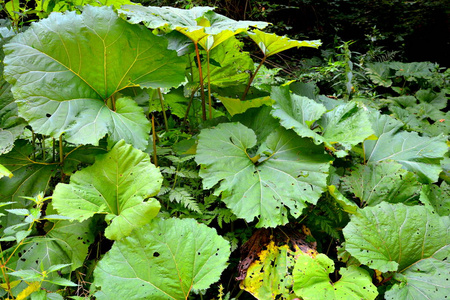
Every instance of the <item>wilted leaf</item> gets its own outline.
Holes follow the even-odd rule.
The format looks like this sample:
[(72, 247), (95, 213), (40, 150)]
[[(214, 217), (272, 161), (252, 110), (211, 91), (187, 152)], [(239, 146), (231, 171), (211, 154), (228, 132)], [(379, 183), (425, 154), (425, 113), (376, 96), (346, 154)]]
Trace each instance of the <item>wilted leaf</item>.
[(53, 205), (60, 214), (81, 221), (85, 220), (97, 213), (106, 214), (106, 220), (111, 222), (110, 226), (106, 229), (105, 234), (107, 238), (116, 240), (128, 235), (133, 229), (149, 222), (158, 213), (160, 206), (156, 199), (151, 198), (147, 201), (143, 201), (149, 197), (156, 195), (161, 187), (162, 177), (158, 169), (151, 163), (148, 155), (128, 145), (123, 141), (119, 141), (109, 153), (98, 156), (94, 164), (77, 172), (71, 177), (70, 184), (59, 183), (56, 187), (53, 196)]
[(108, 133), (113, 142), (123, 139), (137, 147), (143, 149), (147, 143), (150, 126), (141, 109), (129, 98), (120, 98), (115, 94), (119, 91), (131, 86), (152, 87), (171, 87), (177, 85), (184, 80), (185, 60), (177, 56), (175, 51), (167, 50), (167, 40), (154, 35), (144, 27), (130, 24), (119, 18), (110, 7), (94, 7), (86, 6), (81, 15), (71, 12), (51, 14), (49, 18), (33, 24), (27, 31), (16, 36), (5, 47), (5, 77), (13, 85), (12, 90), (19, 106), (19, 115), (25, 118), (36, 132), (58, 138), (64, 132), (66, 141), (78, 144), (98, 144), (99, 139)]
[(211, 188), (220, 183), (215, 194), (222, 194), (222, 199), (233, 212), (237, 216), (251, 222), (256, 216), (259, 220), (256, 227), (273, 227), (288, 223), (288, 211), (295, 217), (299, 216), (302, 210), (306, 206), (306, 202), (315, 203), (326, 187), (326, 179), (331, 157), (324, 154), (324, 148), (314, 145), (310, 140), (300, 138), (294, 133), (280, 128), (268, 136), (265, 142), (253, 156), (249, 152), (256, 144), (256, 135), (252, 130), (239, 123), (219, 124), (215, 129), (206, 129), (201, 132), (197, 149), (196, 162), (201, 165), (200, 175), (203, 179), (204, 188)]
[(93, 284), (101, 289), (104, 293), (96, 293), (97, 299), (111, 299), (106, 295), (114, 295), (115, 298), (134, 300), (186, 299), (191, 292), (206, 289), (217, 280), (224, 269), (230, 253), (229, 243), (217, 234), (215, 230), (197, 222), (192, 219), (155, 219), (150, 223), (134, 230), (131, 235), (119, 241), (115, 242), (112, 248), (99, 263), (94, 272), (95, 280)]

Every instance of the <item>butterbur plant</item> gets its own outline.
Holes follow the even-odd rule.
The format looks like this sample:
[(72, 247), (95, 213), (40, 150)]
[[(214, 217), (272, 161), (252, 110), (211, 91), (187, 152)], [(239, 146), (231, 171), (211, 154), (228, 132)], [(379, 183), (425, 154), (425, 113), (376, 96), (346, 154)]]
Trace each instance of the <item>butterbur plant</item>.
[[(402, 95), (377, 102), (359, 97), (331, 98), (321, 95), (314, 83), (293, 82), (256, 84), (256, 79), (264, 63), (282, 51), (298, 47), (320, 47), (320, 40), (299, 41), (261, 31), (270, 24), (256, 21), (235, 21), (215, 12), (212, 7), (177, 8), (134, 5), (128, 1), (108, 1), (107, 6), (42, 5), (41, 19), (27, 27), (1, 28), (0, 131), (0, 298), (13, 299), (191, 299), (445, 299), (449, 290), (449, 205), (450, 201), (448, 143), (446, 104), (448, 89), (439, 89), (439, 75), (430, 78), (407, 65), (393, 64), (385, 75), (377, 64), (365, 66), (372, 83), (388, 87), (393, 76), (404, 76), (407, 83), (416, 80), (422, 87), (413, 95)], [(256, 64), (243, 48), (243, 42), (256, 43), (264, 56)], [(409, 116), (417, 107), (431, 113), (430, 120)]]

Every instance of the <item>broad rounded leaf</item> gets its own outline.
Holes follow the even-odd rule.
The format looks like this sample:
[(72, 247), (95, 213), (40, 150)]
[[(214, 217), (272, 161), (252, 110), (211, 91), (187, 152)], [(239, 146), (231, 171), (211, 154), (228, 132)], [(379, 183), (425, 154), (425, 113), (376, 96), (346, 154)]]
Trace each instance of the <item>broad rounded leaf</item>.
[(167, 50), (167, 40), (154, 35), (144, 27), (130, 24), (117, 16), (111, 8), (86, 6), (81, 15), (71, 12), (51, 14), (49, 18), (33, 24), (27, 31), (16, 36), (5, 47), (5, 77), (13, 86), (12, 90), (19, 106), (19, 114), (26, 119), (36, 132), (58, 138), (63, 132), (67, 141), (78, 144), (98, 144), (99, 139), (108, 133), (114, 142), (123, 139), (137, 147), (144, 149), (148, 139), (149, 123), (145, 118), (141, 109), (128, 98), (120, 100), (116, 92), (131, 86), (152, 87), (171, 87), (177, 85), (184, 80), (184, 59), (178, 57), (175, 51)]
[(300, 41), (296, 40), (292, 40), (285, 36), (279, 36), (275, 34), (267, 33), (259, 30), (255, 30), (248, 33), (250, 38), (258, 45), (265, 56), (270, 56), (285, 50), (290, 49), (296, 47), (309, 47), (318, 48), (322, 44), (320, 40)]
[(77, 172), (71, 177), (70, 184), (59, 183), (56, 187), (53, 196), (53, 205), (60, 214), (81, 221), (85, 220), (97, 213), (107, 214), (106, 220), (112, 222), (105, 232), (107, 238), (116, 240), (128, 235), (133, 229), (149, 222), (155, 217), (159, 210), (160, 206), (158, 202), (152, 198), (144, 202), (146, 198), (156, 195), (161, 187), (162, 177), (158, 169), (151, 163), (148, 155), (128, 145), (123, 141), (119, 141), (109, 153), (98, 156), (94, 164)]
[(298, 217), (305, 206), (305, 202), (315, 203), (326, 187), (326, 179), (331, 157), (325, 154), (323, 148), (315, 145), (308, 139), (299, 138), (295, 133), (280, 129), (269, 135), (254, 157), (249, 156), (248, 151), (256, 145), (256, 135), (252, 130), (239, 123), (219, 124), (215, 129), (206, 129), (201, 132), (197, 149), (196, 162), (201, 165), (200, 175), (203, 179), (204, 188), (211, 188), (220, 182), (220, 186), (216, 190), (216, 194), (222, 194), (222, 201), (239, 217), (252, 222), (256, 216), (259, 220), (256, 227), (273, 227), (288, 223), (288, 208), (291, 215)]
[(392, 204), (384, 202), (376, 206), (364, 208), (357, 214), (351, 216), (351, 221), (343, 230), (346, 243), (345, 249), (362, 263), (381, 272), (396, 271), (403, 271), (423, 259), (431, 257), (443, 247), (447, 246), (450, 241), (449, 228), (450, 222), (449, 217), (440, 217), (434, 212), (423, 206), (407, 206), (403, 204)]
[(365, 157), (368, 163), (374, 163), (385, 160), (393, 160), (401, 164), (407, 170), (416, 173), (423, 182), (430, 183), (437, 181), (439, 174), (442, 170), (440, 161), (448, 150), (446, 142), (446, 138), (442, 135), (435, 137), (422, 137), (414, 132), (399, 131), (402, 123), (386, 115), (382, 115), (377, 112), (372, 112), (371, 117), (372, 127), (378, 140), (365, 140), (364, 145)]
[(128, 17), (130, 22), (135, 24), (143, 22), (148, 28), (168, 28), (181, 32), (191, 39), (194, 43), (199, 43), (203, 46), (205, 50), (211, 50), (229, 38), (241, 32), (245, 31), (251, 26), (261, 28), (267, 27), (268, 23), (257, 21), (237, 21), (211, 11), (215, 8), (209, 7), (194, 7), (190, 9), (183, 9), (171, 7), (159, 7), (151, 6), (147, 7), (137, 6), (125, 5), (119, 11)]
[(313, 258), (307, 255), (300, 255), (295, 264), (293, 273), (294, 285), (294, 290), (296, 294), (306, 300), (324, 299), (331, 300), (358, 300), (362, 299), (367, 300), (374, 300), (378, 294), (377, 289), (372, 283), (372, 280), (367, 271), (355, 266), (350, 266), (347, 268), (341, 268), (339, 271), (342, 277), (335, 283), (330, 282), (329, 273), (334, 272), (334, 262), (324, 254), (319, 254)]
[(382, 161), (382, 162), (366, 165), (359, 165), (348, 177), (344, 177), (344, 182), (346, 186), (354, 195), (360, 199), (361, 206), (373, 206), (378, 204), (383, 201), (392, 203), (396, 203), (400, 202), (405, 203), (419, 194), (420, 188), (420, 184), (412, 173), (402, 169), (402, 165), (391, 161)]
[(118, 299), (141, 300), (186, 299), (191, 292), (206, 289), (219, 278), (226, 265), (230, 252), (229, 243), (217, 234), (215, 230), (197, 222), (192, 219), (155, 219), (150, 223), (133, 231), (131, 235), (119, 241), (115, 242), (112, 248), (99, 263), (94, 272), (94, 285), (100, 287), (103, 293), (98, 293), (97, 299), (111, 299), (106, 295), (112, 295)]

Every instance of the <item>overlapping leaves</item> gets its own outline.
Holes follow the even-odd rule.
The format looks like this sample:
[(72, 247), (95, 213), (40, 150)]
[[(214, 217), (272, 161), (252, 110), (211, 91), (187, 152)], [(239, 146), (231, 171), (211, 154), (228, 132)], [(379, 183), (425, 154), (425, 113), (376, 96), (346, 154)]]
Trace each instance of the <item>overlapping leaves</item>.
[(176, 55), (175, 51), (167, 50), (167, 42), (162, 38), (156, 36), (143, 27), (130, 24), (118, 17), (111, 8), (86, 6), (80, 16), (71, 11), (64, 14), (51, 14), (49, 18), (33, 24), (29, 30), (16, 36), (5, 47), (5, 77), (13, 86), (12, 91), (19, 106), (19, 114), (26, 119), (36, 132), (58, 138), (63, 132), (67, 141), (78, 144), (96, 144), (107, 132), (113, 141), (123, 139), (138, 148), (144, 149), (148, 141), (149, 124), (140, 108), (129, 98), (122, 98), (116, 92), (131, 86), (154, 87), (170, 87), (178, 84), (184, 80), (184, 60)]
[[(293, 129), (300, 136), (313, 138), (316, 144), (325, 143), (325, 146), (336, 152), (337, 157), (345, 156), (351, 147), (363, 141), (373, 133), (367, 116), (363, 109), (359, 108), (356, 102), (350, 102), (339, 105), (327, 112), (325, 106), (313, 100), (306, 97), (296, 95), (291, 93), (288, 86), (273, 87), (271, 97), (277, 102), (273, 107), (272, 115), (280, 120), (280, 124), (287, 129)], [(338, 143), (345, 149), (343, 150), (336, 150)]]
[(93, 165), (75, 173), (71, 178), (70, 184), (61, 183), (57, 185), (53, 194), (53, 204), (60, 214), (81, 221), (85, 220), (97, 213), (106, 214), (106, 220), (111, 222), (105, 233), (106, 237), (116, 240), (128, 235), (133, 229), (149, 222), (158, 213), (160, 206), (158, 202), (152, 198), (147, 201), (143, 199), (156, 195), (161, 187), (162, 177), (158, 169), (151, 163), (148, 155), (128, 145), (123, 141), (119, 141), (108, 154), (99, 155)]
[(324, 149), (320, 146), (316, 146), (308, 139), (299, 138), (294, 132), (280, 129), (270, 134), (254, 156), (249, 155), (252, 148), (257, 144), (255, 132), (239, 123), (229, 124), (220, 124), (216, 128), (203, 130), (200, 135), (197, 149), (196, 162), (201, 165), (200, 175), (203, 179), (204, 188), (211, 188), (220, 183), (216, 190), (216, 194), (222, 194), (222, 199), (237, 216), (251, 222), (255, 217), (259, 219), (256, 227), (273, 227), (288, 223), (288, 212), (297, 218), (305, 206), (305, 202), (315, 203), (326, 187), (326, 179), (331, 157), (324, 154)]

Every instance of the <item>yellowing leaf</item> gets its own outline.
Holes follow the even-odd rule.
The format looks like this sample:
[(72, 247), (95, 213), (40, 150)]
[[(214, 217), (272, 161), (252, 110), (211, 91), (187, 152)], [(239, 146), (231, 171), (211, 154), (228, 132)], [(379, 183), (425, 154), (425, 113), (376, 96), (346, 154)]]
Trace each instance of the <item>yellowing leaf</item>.
[(250, 293), (258, 299), (266, 300), (267, 299), (290, 299), (290, 296), (294, 294), (292, 289), (293, 281), (291, 271), (295, 262), (294, 257), (299, 254), (300, 250), (295, 252), (289, 249), (289, 245), (276, 246), (272, 240), (267, 247), (267, 249), (260, 252), (259, 259), (251, 264), (247, 271), (247, 275), (240, 285), (240, 287)]
[(227, 97), (217, 96), (218, 98), (222, 103), (230, 114), (232, 116), (245, 112), (246, 110), (250, 108), (259, 107), (263, 105), (271, 106), (274, 102), (269, 96), (254, 99), (243, 101), (239, 99), (231, 98)]
[(16, 300), (23, 300), (25, 299), (34, 292), (40, 290), (41, 283), (37, 281), (35, 282), (29, 283), (28, 287), (21, 291), (16, 298)]

